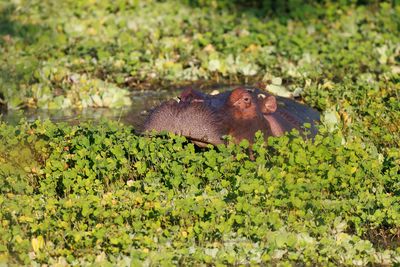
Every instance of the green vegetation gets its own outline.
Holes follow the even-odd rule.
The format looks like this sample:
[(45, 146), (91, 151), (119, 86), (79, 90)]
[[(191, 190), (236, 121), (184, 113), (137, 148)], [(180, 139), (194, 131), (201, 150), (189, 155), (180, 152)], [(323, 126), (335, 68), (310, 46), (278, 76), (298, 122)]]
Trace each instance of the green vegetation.
[(129, 128), (112, 123), (96, 125), (84, 124), (79, 126), (57, 125), (50, 122), (17, 125), (17, 127), (0, 124), (0, 174), (3, 178), (0, 182), (0, 221), (2, 225), (0, 236), (0, 249), (2, 260), (17, 263), (49, 263), (66, 262), (79, 265), (90, 262), (128, 264), (145, 263), (157, 265), (206, 263), (239, 264), (267, 262), (303, 262), (311, 264), (346, 264), (350, 265), (371, 263), (386, 264), (400, 261), (400, 253), (397, 238), (391, 243), (391, 238), (397, 236), (400, 223), (399, 166), (388, 166), (375, 147), (356, 138), (344, 142), (340, 134), (336, 132), (327, 135), (323, 127), (314, 142), (297, 137), (291, 140), (287, 137), (269, 139), (268, 148), (261, 137), (253, 149), (257, 160), (249, 162), (247, 152), (248, 142), (242, 142), (241, 146), (230, 145), (199, 152), (182, 137), (139, 137)]
[(232, 264), (271, 263), (337, 265), (400, 264), (400, 10), (395, 1), (380, 4), (376, 1), (281, 1), (215, 1), (211, 0), (185, 1), (82, 1), (0, 0), (0, 108), (6, 102), (9, 109), (25, 108), (116, 107), (130, 105), (129, 91), (198, 80), (252, 83), (263, 81), (269, 89), (300, 91), (306, 103), (324, 112), (321, 132), (313, 142), (296, 137), (271, 138), (266, 145), (260, 139), (253, 149), (257, 160), (249, 161), (245, 144), (199, 150), (180, 136), (141, 137), (132, 128), (109, 122), (72, 126), (47, 122), (21, 123), (17, 126), (0, 123), (0, 263), (33, 265), (38, 264), (114, 265), (159, 264)]

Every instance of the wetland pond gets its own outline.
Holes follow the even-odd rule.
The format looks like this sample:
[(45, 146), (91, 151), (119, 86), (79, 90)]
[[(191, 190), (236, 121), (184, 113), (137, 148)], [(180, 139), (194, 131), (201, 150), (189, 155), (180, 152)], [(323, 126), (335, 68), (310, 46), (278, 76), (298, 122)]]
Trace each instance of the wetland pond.
[[(80, 122), (95, 121), (99, 121), (103, 119), (108, 119), (121, 122), (125, 124), (134, 126), (136, 129), (140, 129), (144, 121), (151, 110), (162, 102), (178, 96), (183, 91), (182, 87), (177, 87), (176, 89), (150, 90), (136, 91), (132, 91), (131, 95), (132, 105), (128, 107), (118, 109), (104, 108), (67, 109), (32, 109), (10, 110), (4, 112), (0, 112), (0, 121), (4, 121), (10, 124), (16, 125), (23, 119), (32, 122), (36, 120), (46, 120), (48, 119), (54, 122), (67, 122), (73, 124), (79, 124)], [(218, 84), (219, 85), (209, 85), (198, 89), (205, 92), (210, 92), (213, 90), (223, 91), (231, 88), (230, 86)], [(197, 89), (198, 85), (193, 87)]]

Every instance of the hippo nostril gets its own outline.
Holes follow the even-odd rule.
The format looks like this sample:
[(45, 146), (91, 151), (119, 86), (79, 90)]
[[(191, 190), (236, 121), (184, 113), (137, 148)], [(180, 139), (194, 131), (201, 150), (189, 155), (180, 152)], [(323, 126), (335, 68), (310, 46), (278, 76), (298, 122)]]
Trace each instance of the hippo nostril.
[[(206, 147), (208, 143), (216, 145), (223, 143), (227, 143), (220, 137), (230, 133), (238, 143), (241, 139), (246, 139), (253, 143), (255, 131), (259, 130), (264, 133), (264, 137), (273, 136), (279, 136), (293, 129), (300, 129), (303, 122), (311, 122), (313, 127), (313, 120), (319, 120), (319, 113), (311, 108), (302, 105), (292, 100), (273, 96), (256, 90), (252, 92), (243, 88), (237, 88), (237, 89), (211, 96), (197, 91), (186, 91), (178, 97), (181, 101), (166, 101), (150, 113), (144, 124), (144, 131), (162, 131), (177, 132), (193, 141), (197, 146)], [(318, 131), (312, 127), (314, 135)]]

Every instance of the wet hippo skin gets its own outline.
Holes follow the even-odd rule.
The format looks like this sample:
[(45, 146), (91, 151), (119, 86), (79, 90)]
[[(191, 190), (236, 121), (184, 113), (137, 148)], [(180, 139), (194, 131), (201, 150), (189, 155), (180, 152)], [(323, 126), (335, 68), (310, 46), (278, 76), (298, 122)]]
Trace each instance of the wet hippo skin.
[(224, 143), (223, 135), (231, 135), (236, 143), (246, 138), (251, 144), (254, 140), (254, 134), (259, 130), (263, 132), (265, 140), (270, 136), (280, 136), (293, 129), (298, 129), (301, 133), (305, 132), (302, 126), (305, 122), (311, 124), (309, 137), (313, 137), (317, 132), (316, 124), (319, 120), (320, 116), (319, 112), (294, 100), (269, 94), (258, 89), (250, 89), (242, 87), (214, 95), (207, 94), (190, 88), (183, 91), (180, 96), (180, 102), (172, 100), (163, 103), (152, 111), (144, 125), (144, 131), (166, 131), (185, 136), (199, 146), (210, 144), (216, 145)]

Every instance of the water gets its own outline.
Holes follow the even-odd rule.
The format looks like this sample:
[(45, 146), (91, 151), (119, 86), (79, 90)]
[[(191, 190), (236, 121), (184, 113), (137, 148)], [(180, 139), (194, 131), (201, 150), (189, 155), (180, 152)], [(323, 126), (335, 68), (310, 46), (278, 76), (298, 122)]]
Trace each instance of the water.
[(151, 109), (158, 105), (162, 102), (179, 94), (179, 92), (175, 91), (160, 90), (162, 91), (152, 91), (132, 92), (132, 106), (119, 109), (97, 108), (75, 109), (48, 110), (40, 109), (10, 110), (6, 113), (0, 114), (0, 121), (4, 121), (11, 124), (17, 124), (21, 119), (25, 119), (30, 122), (37, 120), (44, 120), (48, 119), (54, 122), (68, 122), (72, 124), (76, 124), (87, 121), (98, 121), (104, 118), (117, 121), (137, 127), (140, 127)]
[[(25, 119), (29, 122), (32, 122), (36, 120), (44, 120), (48, 119), (54, 122), (68, 122), (72, 124), (76, 124), (87, 121), (98, 121), (105, 118), (110, 120), (119, 121), (128, 125), (132, 125), (136, 128), (140, 128), (151, 110), (162, 102), (177, 96), (182, 92), (183, 88), (178, 88), (174, 90), (161, 90), (153, 91), (149, 90), (145, 91), (132, 91), (132, 106), (125, 108), (118, 109), (98, 108), (74, 109), (49, 110), (37, 109), (13, 110), (9, 110), (6, 112), (0, 113), (0, 120), (15, 125), (19, 123), (21, 119)], [(211, 84), (213, 85), (201, 86), (200, 91), (209, 92), (216, 89), (224, 91), (229, 88), (227, 85), (217, 84)]]

